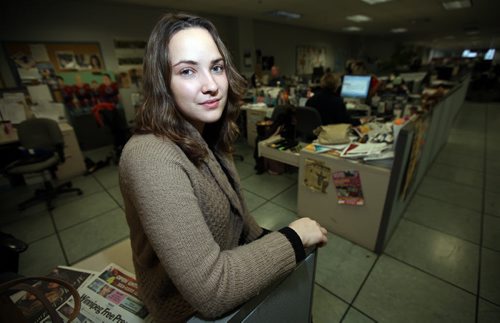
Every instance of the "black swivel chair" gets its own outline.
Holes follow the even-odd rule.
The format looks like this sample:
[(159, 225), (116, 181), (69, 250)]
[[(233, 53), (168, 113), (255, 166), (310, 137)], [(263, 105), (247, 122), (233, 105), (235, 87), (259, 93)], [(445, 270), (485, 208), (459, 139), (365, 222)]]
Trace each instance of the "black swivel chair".
[(315, 108), (307, 107), (296, 107), (295, 115), (296, 121), (296, 136), (299, 141), (306, 142), (312, 142), (317, 137), (313, 131), (322, 124), (321, 117), (319, 113)]
[(50, 179), (46, 179), (45, 172), (49, 171), (53, 179), (57, 178), (56, 175), (57, 166), (65, 161), (64, 152), (64, 143), (62, 134), (57, 122), (51, 119), (39, 118), (25, 120), (18, 125), (17, 132), (21, 146), (28, 150), (34, 151), (34, 154), (27, 154), (6, 167), (7, 174), (14, 175), (20, 175), (36, 173), (41, 174), (44, 180), (44, 188), (36, 190), (35, 195), (31, 198), (18, 205), (19, 210), (23, 210), (30, 206), (44, 201), (47, 205), (48, 211), (54, 208), (52, 201), (59, 195), (65, 193), (76, 193), (81, 196), (82, 192), (79, 188), (72, 188), (71, 182), (66, 182), (54, 187)]

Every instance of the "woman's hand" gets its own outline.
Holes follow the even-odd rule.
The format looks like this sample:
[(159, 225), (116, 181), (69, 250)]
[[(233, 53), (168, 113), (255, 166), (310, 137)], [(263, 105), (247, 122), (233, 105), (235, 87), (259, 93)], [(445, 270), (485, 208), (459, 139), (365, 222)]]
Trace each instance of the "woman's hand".
[(323, 227), (317, 222), (307, 217), (301, 218), (289, 224), (289, 227), (295, 231), (299, 236), (305, 248), (310, 247), (316, 245), (320, 247), (324, 246), (328, 241), (327, 236), (327, 230)]

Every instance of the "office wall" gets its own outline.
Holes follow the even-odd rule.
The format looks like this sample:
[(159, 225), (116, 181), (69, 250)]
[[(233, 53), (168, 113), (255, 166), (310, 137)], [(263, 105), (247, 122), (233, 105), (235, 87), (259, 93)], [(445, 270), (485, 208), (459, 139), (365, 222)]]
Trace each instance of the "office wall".
[[(105, 65), (107, 70), (117, 70), (118, 66), (114, 51), (114, 39), (139, 40), (146, 40), (155, 23), (162, 14), (170, 10), (166, 8), (162, 9), (141, 6), (93, 1), (92, 0), (82, 1), (57, 0), (38, 2), (23, 0), (2, 4), (0, 20), (0, 40), (7, 41), (43, 41), (66, 42), (70, 41), (85, 42), (96, 42), (100, 44)], [(213, 21), (230, 50), (237, 51), (237, 35), (235, 31), (236, 18), (229, 17), (204, 15)], [(2, 59), (0, 63), (0, 71), (3, 75), (9, 71), (6, 60)], [(12, 75), (7, 75), (2, 79), (10, 86), (14, 86)]]
[(325, 67), (329, 67), (336, 71), (343, 70), (344, 61), (352, 55), (350, 36), (311, 29), (292, 26), (261, 21), (254, 21), (255, 48), (261, 50), (263, 56), (274, 56), (275, 64), (279, 66), (282, 74), (289, 75), (296, 73), (296, 64), (297, 46), (310, 46), (326, 48), (326, 58), (327, 62)]
[[(102, 2), (96, 0), (78, 1), (61, 0), (41, 1), (18, 0), (3, 4), (0, 13), (0, 40), (14, 41), (99, 42), (105, 65), (107, 70), (117, 70), (118, 66), (114, 51), (114, 39), (146, 40), (154, 24), (163, 13), (170, 9)], [(288, 75), (296, 73), (296, 50), (299, 45), (323, 47), (327, 49), (327, 66), (337, 71), (343, 70), (345, 60), (355, 56), (361, 52), (368, 55), (389, 57), (394, 46), (388, 41), (384, 41), (382, 47), (380, 39), (373, 40), (369, 37), (362, 39), (356, 35), (338, 34), (305, 28), (241, 18), (202, 14), (213, 21), (231, 52), (238, 66), (243, 67), (243, 52), (249, 48), (254, 61), (255, 49), (260, 49), (265, 56), (274, 56), (276, 62), (281, 68), (282, 74)], [(0, 73), (7, 86), (14, 86), (14, 80), (7, 65), (7, 59), (0, 57)], [(249, 74), (252, 68), (241, 68)]]

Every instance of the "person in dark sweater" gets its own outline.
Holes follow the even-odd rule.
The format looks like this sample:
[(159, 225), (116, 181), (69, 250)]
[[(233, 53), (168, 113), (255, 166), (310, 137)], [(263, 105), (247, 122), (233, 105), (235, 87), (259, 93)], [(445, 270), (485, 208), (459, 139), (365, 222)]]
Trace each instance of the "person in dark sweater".
[(340, 78), (332, 73), (327, 73), (320, 79), (320, 89), (316, 94), (307, 100), (306, 105), (307, 107), (311, 107), (317, 109), (321, 117), (322, 125), (349, 123), (355, 126), (360, 124), (360, 121), (356, 119), (351, 119), (348, 113), (342, 98), (335, 93), (340, 83)]

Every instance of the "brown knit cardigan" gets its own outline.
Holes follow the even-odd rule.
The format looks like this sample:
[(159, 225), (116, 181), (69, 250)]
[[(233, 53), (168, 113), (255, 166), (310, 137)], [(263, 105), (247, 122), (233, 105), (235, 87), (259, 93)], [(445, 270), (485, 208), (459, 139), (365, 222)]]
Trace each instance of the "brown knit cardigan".
[[(296, 265), (294, 249), (285, 235), (275, 231), (257, 239), (263, 232), (249, 213), (243, 199), (238, 175), (231, 158), (218, 153), (216, 158), (209, 148), (209, 154), (200, 167), (196, 167), (177, 145), (168, 140), (151, 135), (135, 135), (129, 140), (122, 153), (119, 168), (120, 186), (124, 201), (127, 220), (129, 224), (134, 266), (139, 286), (140, 296), (156, 321), (165, 322), (184, 321), (196, 313), (205, 318), (216, 318), (249, 299), (271, 283), (292, 270)], [(243, 237), (245, 244), (238, 243)]]

